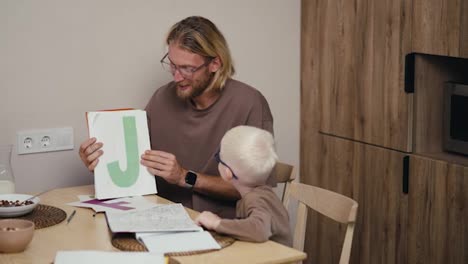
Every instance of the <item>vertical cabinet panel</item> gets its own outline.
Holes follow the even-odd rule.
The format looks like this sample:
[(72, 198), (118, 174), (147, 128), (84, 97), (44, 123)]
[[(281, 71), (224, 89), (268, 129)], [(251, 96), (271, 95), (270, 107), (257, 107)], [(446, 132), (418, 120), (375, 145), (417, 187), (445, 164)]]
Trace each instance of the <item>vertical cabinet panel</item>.
[(324, 133), (404, 151), (411, 150), (411, 97), (404, 93), (403, 87), (404, 55), (410, 51), (410, 24), (408, 19), (411, 9), (411, 1), (375, 0), (331, 0), (327, 1), (305, 1), (304, 8), (315, 8), (310, 14), (317, 14), (311, 19), (307, 17), (307, 22), (318, 26), (309, 32), (312, 27), (306, 27), (303, 23), (303, 42), (312, 50), (317, 50), (314, 57), (305, 57), (306, 63), (313, 62), (316, 73), (313, 87), (319, 90), (320, 131)]
[(468, 16), (468, 0), (413, 0), (413, 20), (412, 27), (413, 51), (420, 53), (458, 57), (467, 55), (466, 37), (466, 20)]
[[(402, 192), (403, 153), (392, 151), (364, 144), (329, 136), (323, 136), (321, 144), (317, 145), (321, 150), (321, 163), (317, 165), (311, 184), (339, 192), (356, 200), (359, 204), (358, 215), (351, 257), (351, 263), (404, 263), (406, 256), (406, 240), (405, 236), (407, 204), (406, 196)], [(341, 243), (343, 239), (344, 228), (337, 228), (336, 223), (325, 220), (320, 216), (311, 213), (308, 223), (308, 234), (306, 244), (306, 248), (309, 258), (307, 263), (338, 263)]]
[(418, 157), (412, 157), (410, 161), (410, 181), (408, 227), (408, 263), (451, 263), (456, 264), (468, 263), (468, 168), (439, 161)]
[(468, 58), (468, 0), (464, 0), (462, 1), (461, 10), (461, 15), (460, 36), (460, 57), (467, 58)]

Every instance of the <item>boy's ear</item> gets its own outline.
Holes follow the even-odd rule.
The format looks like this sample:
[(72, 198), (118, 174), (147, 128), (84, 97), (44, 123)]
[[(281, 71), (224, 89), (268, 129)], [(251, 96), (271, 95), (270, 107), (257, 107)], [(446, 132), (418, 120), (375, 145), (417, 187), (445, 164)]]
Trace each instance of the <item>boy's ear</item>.
[(224, 169), (223, 167), (225, 175), (228, 180), (232, 180), (233, 179), (233, 175), (231, 170), (225, 166), (224, 165)]

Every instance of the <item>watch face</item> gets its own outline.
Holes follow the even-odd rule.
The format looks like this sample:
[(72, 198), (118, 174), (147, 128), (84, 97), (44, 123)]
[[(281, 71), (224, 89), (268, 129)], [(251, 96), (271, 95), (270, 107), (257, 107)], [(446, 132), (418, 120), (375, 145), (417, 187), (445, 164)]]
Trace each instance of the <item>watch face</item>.
[(193, 186), (195, 183), (197, 178), (197, 174), (191, 171), (188, 171), (185, 177), (185, 182), (188, 184)]

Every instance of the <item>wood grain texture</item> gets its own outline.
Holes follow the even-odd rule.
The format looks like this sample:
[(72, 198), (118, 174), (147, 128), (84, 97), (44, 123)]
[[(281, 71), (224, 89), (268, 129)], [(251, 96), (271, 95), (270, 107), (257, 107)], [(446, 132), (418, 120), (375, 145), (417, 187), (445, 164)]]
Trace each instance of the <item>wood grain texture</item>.
[[(450, 0), (446, 1), (428, 0), (401, 1), (333, 0), (302, 0), (301, 123), (301, 181), (335, 191), (351, 197), (359, 202), (359, 210), (352, 250), (351, 263), (452, 263), (468, 263), (466, 256), (468, 249), (466, 224), (461, 228), (459, 222), (468, 219), (465, 208), (468, 203), (461, 193), (467, 186), (466, 171), (449, 185), (440, 183), (435, 176), (440, 174), (439, 165), (427, 165), (431, 169), (419, 171), (417, 179), (412, 179), (413, 161), (411, 162), (410, 195), (402, 195), (401, 190), (403, 153), (385, 148), (418, 153), (444, 160), (456, 167), (453, 163), (466, 164), (467, 158), (441, 153), (440, 126), (441, 117), (432, 116), (442, 105), (440, 83), (448, 79), (463, 81), (468, 75), (464, 63), (458, 59), (421, 55), (416, 55), (416, 68), (415, 95), (403, 94), (403, 56), (412, 51), (445, 55), (468, 56), (468, 0)], [(305, 249), (309, 257), (305, 263), (338, 263), (338, 253), (345, 228), (309, 211)], [(434, 198), (426, 199), (413, 192), (445, 185), (445, 196), (440, 196), (431, 191)], [(442, 198), (454, 205), (444, 211), (447, 218), (443, 222), (433, 207), (436, 200), (440, 204)], [(420, 213), (411, 215), (410, 221), (421, 221), (408, 225), (408, 199), (413, 199), (412, 207)], [(424, 229), (418, 225), (427, 223), (431, 226), (431, 235)], [(411, 235), (416, 237), (407, 240), (409, 225), (413, 230)], [(454, 197), (447, 192), (456, 192), (456, 202), (445, 197)], [(454, 227), (439, 228), (439, 221)], [(457, 11), (460, 7), (462, 15), (448, 16)], [(449, 250), (450, 240), (454, 240), (455, 247)], [(443, 40), (434, 38), (441, 34), (446, 36)], [(428, 261), (428, 251), (438, 251), (430, 253), (433, 259)], [(441, 256), (447, 257), (441, 262), (436, 262)]]
[(462, 2), (461, 11), (461, 15), (460, 36), (460, 57), (467, 58), (468, 58), (468, 2), (467, 0), (463, 0)]
[(321, 132), (398, 150), (409, 151), (411, 147), (411, 97), (403, 92), (404, 55), (410, 52), (410, 24), (407, 16), (411, 10), (410, 1), (372, 0), (333, 0), (329, 1), (304, 1), (305, 8), (315, 8), (309, 11), (311, 16), (302, 18), (313, 26), (302, 24), (303, 45), (313, 50), (304, 56), (304, 65), (312, 63), (314, 75), (304, 76), (306, 79), (316, 77), (310, 87), (318, 90), (320, 119), (318, 124)]
[[(402, 193), (402, 153), (330, 136), (322, 136), (320, 164), (310, 172), (313, 176), (310, 184), (334, 191), (350, 197), (357, 201), (359, 205), (350, 263), (405, 263), (406, 257), (406, 236), (407, 198)], [(343, 239), (345, 228), (322, 217), (314, 212), (309, 212), (308, 225), (308, 233), (313, 235), (306, 236), (305, 251), (309, 253), (308, 263), (338, 263), (339, 253), (339, 246)]]
[(412, 49), (414, 52), (438, 55), (453, 56), (455, 57), (460, 56), (460, 24), (462, 16), (467, 16), (468, 14), (464, 12), (462, 6), (466, 7), (466, 0), (413, 0), (413, 12), (412, 35)]
[[(411, 97), (403, 93), (403, 59), (410, 45), (408, 28), (409, 20), (410, 0), (392, 4), (394, 8), (387, 12), (398, 12), (398, 18), (371, 13), (374, 7), (384, 14), (390, 3), (378, 8), (373, 6), (371, 1), (342, 1), (302, 0), (301, 82), (301, 181), (308, 184), (315, 185), (335, 191), (354, 198), (361, 203), (351, 257), (351, 263), (405, 263), (406, 257), (405, 228), (405, 199), (399, 200), (391, 196), (401, 192), (401, 157), (393, 152), (393, 163), (388, 164), (387, 157), (377, 160), (386, 165), (377, 173), (369, 173), (365, 170), (378, 170), (373, 154), (364, 155), (359, 152), (352, 141), (333, 139), (319, 134), (319, 130), (324, 127), (332, 127), (335, 134), (386, 146), (409, 150), (411, 130), (410, 109)], [(310, 211), (307, 223), (307, 234), (305, 244), (305, 251), (309, 256), (304, 263), (338, 263), (340, 248), (345, 231), (345, 227)], [(378, 16), (388, 24), (384, 33), (374, 33), (380, 37), (385, 36), (392, 41), (370, 51), (376, 45), (382, 45), (382, 42), (372, 41), (375, 25), (368, 25), (373, 20), (379, 20)], [(386, 100), (382, 98), (382, 94), (391, 90)], [(389, 29), (398, 26), (398, 35)], [(377, 203), (384, 203), (386, 207), (379, 207)], [(382, 56), (382, 63), (378, 60), (377, 56)], [(398, 176), (387, 176), (396, 172)], [(393, 183), (393, 186), (387, 186), (387, 182)], [(384, 69), (373, 70), (376, 66)], [(377, 105), (377, 109), (372, 108), (373, 104)], [(380, 86), (373, 87), (374, 82)], [(368, 12), (373, 14), (369, 19)], [(408, 39), (401, 44), (403, 38)], [(365, 37), (367, 31), (369, 36)]]
[(408, 229), (408, 263), (452, 263), (457, 264), (468, 263), (468, 192), (468, 168), (443, 162), (420, 157), (411, 157), (410, 162), (409, 220)]
[[(312, 174), (313, 170), (322, 160), (320, 154), (321, 148), (320, 146), (321, 142), (318, 131), (320, 117), (318, 105), (318, 84), (319, 74), (317, 66), (318, 57), (321, 53), (318, 48), (319, 38), (317, 34), (321, 25), (317, 17), (321, 15), (320, 10), (318, 10), (319, 4), (326, 4), (327, 1), (315, 0), (303, 0), (301, 3), (301, 53), (302, 57), (301, 64), (301, 95), (300, 150), (300, 169), (301, 173), (300, 178), (301, 182), (311, 184), (316, 175)], [(314, 223), (310, 223), (312, 214), (310, 214), (307, 223), (304, 250), (307, 254), (307, 259), (302, 263), (314, 263), (311, 261), (319, 259), (315, 256), (321, 250), (309, 241), (311, 238), (322, 237), (321, 234), (315, 233), (318, 229), (314, 227)]]

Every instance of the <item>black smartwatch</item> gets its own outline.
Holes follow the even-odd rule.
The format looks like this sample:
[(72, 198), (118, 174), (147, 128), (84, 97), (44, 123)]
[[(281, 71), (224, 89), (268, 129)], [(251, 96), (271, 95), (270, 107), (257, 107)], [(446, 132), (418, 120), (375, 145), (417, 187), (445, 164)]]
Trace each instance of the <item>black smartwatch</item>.
[(195, 184), (197, 179), (197, 175), (196, 173), (192, 171), (188, 171), (186, 174), (185, 179), (185, 186), (188, 188), (193, 188)]

